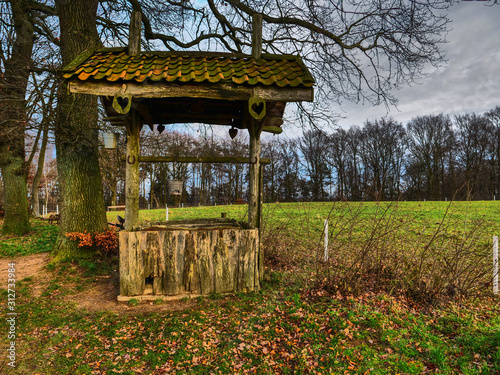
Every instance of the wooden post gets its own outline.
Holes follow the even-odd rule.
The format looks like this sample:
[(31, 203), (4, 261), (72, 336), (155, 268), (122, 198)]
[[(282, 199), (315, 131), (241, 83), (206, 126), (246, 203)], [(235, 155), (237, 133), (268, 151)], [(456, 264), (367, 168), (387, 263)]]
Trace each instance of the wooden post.
[(257, 60), (261, 59), (262, 53), (262, 35), (263, 15), (259, 13), (255, 13), (252, 18), (252, 57)]
[(126, 125), (127, 133), (126, 156), (125, 198), (125, 229), (129, 230), (138, 225), (139, 203), (139, 137), (141, 125), (139, 123), (138, 113), (132, 110)]
[(250, 118), (249, 121), (250, 149), (249, 181), (249, 195), (248, 222), (250, 228), (259, 228), (259, 209), (260, 191), (259, 193), (261, 163), (260, 162), (261, 143), (260, 139), (261, 127), (254, 119)]
[(493, 236), (493, 288), (493, 292), (494, 294), (498, 294), (499, 289), (499, 285), (498, 281), (499, 277), (498, 272), (498, 236)]
[[(262, 216), (263, 196), (263, 188), (264, 166), (261, 161), (259, 169), (259, 182), (258, 203), (258, 208), (257, 212), (258, 218), (258, 229), (260, 230), (262, 226)], [(259, 234), (259, 238), (260, 240), (260, 236)]]
[(128, 54), (132, 56), (140, 53), (141, 29), (142, 16), (141, 12), (133, 11), (131, 15), (129, 30), (129, 35)]

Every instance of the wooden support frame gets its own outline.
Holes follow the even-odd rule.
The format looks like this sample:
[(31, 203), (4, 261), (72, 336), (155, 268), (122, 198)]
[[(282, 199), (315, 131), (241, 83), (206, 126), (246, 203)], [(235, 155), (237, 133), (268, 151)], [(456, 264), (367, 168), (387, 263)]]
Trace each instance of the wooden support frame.
[[(168, 162), (191, 163), (234, 163), (251, 164), (255, 162), (248, 157), (211, 157), (213, 156), (205, 157), (188, 157), (166, 156), (139, 156), (138, 158), (139, 162)], [(270, 164), (271, 162), (269, 158), (264, 158), (259, 160), (261, 164)], [(119, 159), (123, 162), (126, 162), (126, 157), (123, 156)]]
[[(297, 102), (305, 101), (312, 102), (314, 97), (313, 88), (302, 88), (261, 86), (249, 87), (233, 84), (205, 85), (162, 83), (150, 83), (147, 85), (131, 82), (126, 84), (126, 92), (136, 98), (157, 98), (174, 97), (183, 98), (187, 97), (226, 100), (231, 101), (248, 100), (252, 97), (258, 97), (268, 101)], [(69, 80), (69, 91), (73, 93), (89, 94), (101, 96), (112, 97), (122, 89), (122, 83), (104, 82), (94, 82), (74, 80)]]
[(262, 129), (261, 122), (249, 117), (248, 118), (248, 128), (250, 139), (250, 158), (252, 162), (249, 166), (249, 182), (248, 195), (249, 199), (248, 206), (248, 220), (249, 228), (260, 228), (261, 200), (260, 188), (261, 170), (261, 162), (260, 158), (261, 148), (261, 142), (260, 137)]
[(139, 116), (137, 112), (133, 110), (128, 118), (126, 125), (127, 132), (126, 155), (125, 192), (125, 229), (130, 230), (138, 225), (139, 221), (138, 217), (139, 213), (139, 153), (140, 147), (139, 142), (141, 126), (139, 122)]
[[(121, 161), (126, 162), (126, 218), (131, 216), (132, 220), (127, 219), (125, 229), (128, 230), (138, 226), (139, 198), (139, 162), (168, 162), (191, 163), (241, 163), (250, 165), (249, 197), (248, 222), (250, 228), (261, 229), (262, 217), (263, 191), (263, 168), (265, 164), (270, 164), (271, 160), (267, 158), (260, 158), (261, 145), (260, 140), (260, 136), (262, 128), (261, 124), (253, 119), (249, 119), (250, 145), (250, 157), (188, 157), (166, 156), (138, 156), (139, 150), (139, 133), (141, 125), (138, 125), (138, 114), (133, 110), (131, 118), (137, 120), (127, 122), (127, 155), (120, 158)], [(137, 188), (132, 188), (135, 180)]]

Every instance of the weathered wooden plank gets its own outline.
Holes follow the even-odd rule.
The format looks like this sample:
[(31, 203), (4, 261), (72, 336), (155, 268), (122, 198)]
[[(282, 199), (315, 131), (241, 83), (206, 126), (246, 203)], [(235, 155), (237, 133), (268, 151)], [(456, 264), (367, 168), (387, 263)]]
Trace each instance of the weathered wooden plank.
[(190, 233), (186, 231), (176, 231), (174, 233), (176, 237), (176, 245), (175, 249), (176, 253), (176, 271), (177, 271), (176, 275), (177, 289), (181, 292), (187, 292), (188, 290), (185, 286), (184, 282), (185, 278), (185, 258), (186, 236)]
[(259, 192), (261, 165), (260, 157), (261, 151), (261, 142), (260, 138), (261, 130), (258, 123), (253, 119), (249, 119), (249, 129), (248, 129), (250, 140), (250, 147), (249, 152), (252, 162), (249, 166), (248, 206), (248, 223), (250, 228), (259, 228), (259, 210), (260, 206), (259, 202), (260, 196)]
[(252, 17), (252, 57), (257, 60), (261, 59), (262, 55), (262, 33), (263, 19), (263, 15), (259, 13), (255, 13)]
[(280, 134), (284, 131), (283, 130), (280, 126), (264, 126), (262, 130), (263, 132), (267, 132), (273, 134)]
[(153, 282), (153, 295), (161, 295), (166, 294), (165, 289), (165, 283), (164, 281), (166, 273), (166, 263), (167, 255), (165, 251), (165, 231), (156, 231), (157, 247), (157, 256), (155, 262), (154, 272), (155, 276)]
[[(227, 243), (229, 242), (228, 237), (234, 233), (234, 230), (225, 230), (221, 232), (219, 236), (214, 244), (213, 251), (214, 283), (214, 291), (217, 293), (223, 293), (233, 291), (235, 290), (234, 277), (234, 256), (235, 251), (230, 251)], [(231, 250), (235, 250), (232, 247)]]
[(128, 254), (130, 250), (129, 245), (129, 232), (119, 232), (119, 251), (120, 259), (119, 263), (120, 285), (120, 295), (124, 296), (128, 296), (128, 285), (129, 285), (128, 281), (129, 269)]
[(132, 56), (139, 54), (140, 50), (141, 32), (141, 28), (142, 16), (141, 12), (137, 11), (133, 11), (131, 15), (129, 33), (128, 54)]
[(120, 289), (122, 295), (135, 295), (142, 294), (144, 289), (143, 280), (144, 279), (143, 264), (140, 247), (140, 233), (136, 232), (129, 232), (127, 236), (123, 234), (123, 241), (121, 238), (120, 242), (124, 244), (127, 248), (127, 250), (120, 254)]
[(125, 182), (125, 219), (125, 229), (129, 230), (138, 225), (139, 205), (139, 139), (140, 130), (141, 126), (138, 122), (138, 116), (136, 112), (132, 110), (132, 115), (127, 123), (127, 140)]
[(181, 279), (179, 279), (177, 246), (178, 236), (173, 232), (160, 231), (163, 233), (163, 244), (162, 249), (165, 265), (164, 272), (161, 277), (162, 279), (163, 293), (167, 295), (173, 295), (181, 293), (183, 290), (181, 287)]
[(253, 236), (250, 235), (250, 231), (245, 231), (238, 239), (238, 283), (237, 290), (243, 292), (250, 291), (254, 290), (254, 264), (251, 262), (253, 258), (251, 254), (255, 251), (254, 246), (252, 246), (253, 241), (252, 240)]
[(212, 245), (213, 235), (218, 235), (218, 231), (207, 231), (202, 231), (193, 232), (198, 252), (198, 261), (197, 261), (200, 280), (200, 293), (206, 295), (214, 292), (214, 273), (213, 266)]
[[(130, 94), (135, 98), (152, 98), (185, 97), (230, 100), (228, 101), (247, 100), (253, 97), (259, 97), (263, 99), (272, 101), (295, 102), (307, 101), (312, 102), (314, 99), (313, 88), (293, 87), (274, 87), (264, 86), (248, 87), (229, 84), (197, 85), (190, 84), (156, 83), (150, 83), (146, 85), (132, 82), (127, 84), (126, 92)], [(82, 81), (75, 79), (70, 79), (68, 83), (70, 92), (74, 93), (87, 94), (112, 97), (122, 88), (122, 83)]]
[(200, 293), (199, 271), (197, 265), (197, 252), (196, 243), (192, 232), (188, 232), (185, 237), (184, 252), (184, 277), (183, 284), (186, 291), (192, 293)]

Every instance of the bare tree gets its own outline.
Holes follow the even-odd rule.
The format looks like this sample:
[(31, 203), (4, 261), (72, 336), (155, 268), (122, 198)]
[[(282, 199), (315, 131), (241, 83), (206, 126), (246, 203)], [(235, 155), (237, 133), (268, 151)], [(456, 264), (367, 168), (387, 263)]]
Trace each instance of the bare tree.
[(336, 172), (337, 184), (337, 197), (342, 200), (348, 196), (347, 189), (347, 173), (348, 159), (353, 156), (349, 154), (348, 132), (345, 129), (339, 128), (330, 135), (329, 147), (327, 153), (329, 162)]
[(458, 150), (458, 158), (462, 171), (463, 178), (462, 183), (467, 185), (467, 193), (469, 197), (478, 199), (490, 195), (487, 191), (489, 186), (489, 181), (483, 178), (489, 175), (486, 166), (487, 151), (492, 140), (491, 134), (493, 133), (492, 126), (485, 116), (478, 115), (474, 113), (468, 113), (464, 115), (455, 116), (455, 121)]
[(12, 0), (8, 2), (11, 17), (8, 23), (13, 26), (7, 30), (2, 26), (7, 33), (3, 37), (7, 43), (1, 42), (0, 52), (3, 69), (0, 73), (0, 156), (4, 190), (5, 221), (2, 230), (3, 234), (23, 234), (30, 230), (27, 201), (27, 168), (25, 160), (25, 147), (24, 138), (26, 126), (26, 110), (25, 97), (32, 60), (32, 53), (35, 37), (29, 1), (25, 0)]
[(490, 154), (490, 160), (492, 172), (491, 181), (492, 186), (491, 189), (491, 193), (496, 196), (497, 196), (500, 191), (500, 106), (496, 106), (495, 108), (487, 112), (485, 115), (491, 125), (492, 135), (490, 145), (491, 145)]
[(327, 134), (320, 130), (310, 130), (305, 132), (299, 141), (298, 146), (301, 153), (302, 164), (310, 181), (311, 187), (311, 200), (324, 200), (328, 198), (328, 194), (325, 190), (327, 182), (329, 182), (331, 175), (331, 171), (327, 161), (327, 153), (329, 145), (329, 140)]
[(446, 157), (451, 150), (453, 145), (453, 138), (452, 123), (448, 116), (442, 114), (436, 115), (419, 116), (411, 120), (407, 125), (407, 131), (410, 153), (415, 163), (421, 165), (424, 173), (424, 180), (427, 185), (427, 190), (426, 194), (427, 198), (436, 200), (442, 198), (442, 184), (444, 180)]
[(398, 198), (400, 191), (400, 185), (402, 170), (402, 164), (405, 147), (405, 132), (403, 126), (391, 118), (383, 118), (378, 120), (366, 122), (362, 133), (362, 140), (361, 157), (363, 161), (365, 172), (365, 178), (371, 188), (374, 198), (379, 200), (388, 199), (394, 199)]

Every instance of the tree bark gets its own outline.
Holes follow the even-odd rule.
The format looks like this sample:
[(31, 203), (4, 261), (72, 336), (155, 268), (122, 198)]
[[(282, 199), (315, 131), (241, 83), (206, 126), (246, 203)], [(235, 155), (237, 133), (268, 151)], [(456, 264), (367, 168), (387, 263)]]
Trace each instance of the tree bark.
[(2, 234), (14, 234), (21, 235), (27, 233), (30, 229), (27, 196), (27, 166), (25, 160), (25, 148), (24, 139), (26, 123), (26, 113), (25, 98), (31, 62), (31, 58), (34, 41), (34, 32), (30, 17), (30, 8), (27, 0), (10, 0), (15, 39), (12, 45), (11, 56), (4, 64), (5, 69), (3, 82), (0, 81), (0, 122), (2, 130), (0, 136), (0, 166), (2, 171), (4, 186), (4, 197), (5, 219), (2, 230)]
[[(75, 258), (86, 258), (95, 255), (78, 247), (75, 242), (67, 239), (64, 233), (71, 232), (93, 232), (106, 230), (107, 226), (102, 184), (98, 158), (97, 98), (89, 95), (69, 94), (63, 84), (58, 91), (58, 117), (56, 122), (55, 131), (58, 171), (61, 193), (60, 203), (61, 209), (60, 231), (56, 245), (53, 250), (54, 262)], [(96, 28), (96, 15), (98, 0), (56, 0), (60, 22), (61, 47), (62, 63), (66, 65), (85, 50), (101, 46), (99, 40)]]

